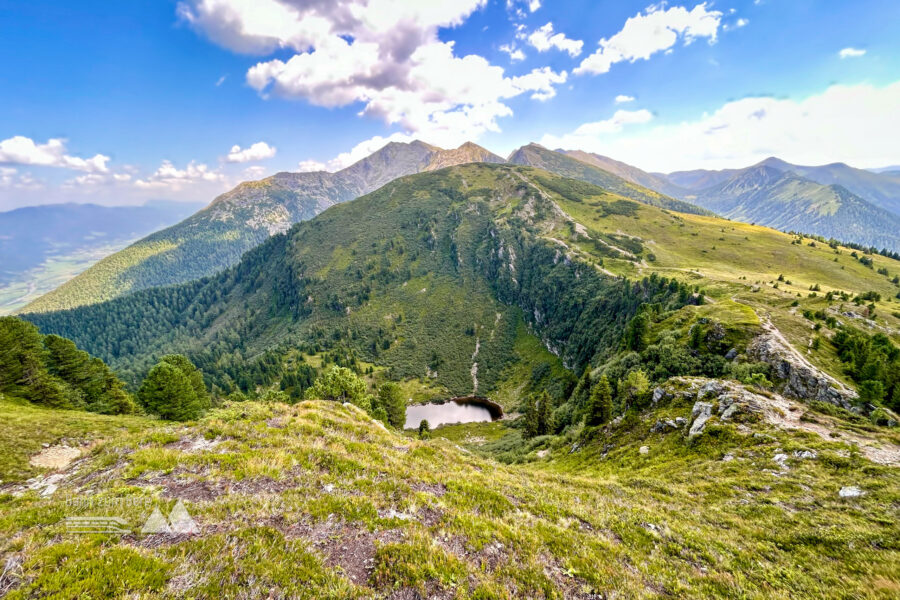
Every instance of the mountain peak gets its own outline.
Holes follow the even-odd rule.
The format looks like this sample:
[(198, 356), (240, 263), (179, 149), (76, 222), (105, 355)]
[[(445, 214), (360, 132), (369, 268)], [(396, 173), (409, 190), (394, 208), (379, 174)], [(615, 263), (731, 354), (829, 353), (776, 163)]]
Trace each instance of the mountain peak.
[(783, 171), (794, 169), (794, 165), (776, 157), (771, 156), (753, 165), (753, 167), (763, 166), (772, 168)]

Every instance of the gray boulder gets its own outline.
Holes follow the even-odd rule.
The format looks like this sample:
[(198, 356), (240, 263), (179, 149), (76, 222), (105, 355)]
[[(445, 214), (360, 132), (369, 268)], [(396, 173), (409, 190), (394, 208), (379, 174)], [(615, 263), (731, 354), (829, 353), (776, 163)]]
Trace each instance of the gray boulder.
[(689, 437), (694, 437), (702, 433), (705, 429), (706, 423), (712, 414), (712, 404), (707, 402), (696, 401), (692, 409), (692, 416), (693, 422), (689, 431)]

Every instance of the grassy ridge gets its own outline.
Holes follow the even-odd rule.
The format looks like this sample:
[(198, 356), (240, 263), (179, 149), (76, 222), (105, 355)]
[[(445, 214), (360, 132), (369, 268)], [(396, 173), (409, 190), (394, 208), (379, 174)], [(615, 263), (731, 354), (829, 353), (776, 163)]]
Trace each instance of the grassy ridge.
[[(546, 458), (525, 466), (505, 466), (460, 450), (453, 442), (412, 440), (380, 429), (358, 411), (332, 403), (306, 402), (296, 406), (245, 404), (220, 408), (197, 424), (126, 434), (97, 447), (88, 463), (49, 498), (0, 496), (0, 558), (15, 556), (22, 569), (8, 598), (137, 595), (146, 598), (277, 595), (302, 598), (374, 598), (419, 594), (455, 598), (557, 598), (617, 594), (621, 597), (890, 598), (900, 586), (900, 533), (892, 508), (900, 499), (898, 470), (870, 464), (841, 444), (753, 425), (755, 435), (721, 424), (693, 443), (676, 434), (649, 434), (656, 417), (688, 414), (689, 405), (671, 405), (611, 428), (608, 436), (573, 453), (564, 442)], [(182, 499), (201, 530), (195, 536), (91, 536), (67, 534), (60, 522), (66, 515), (117, 514), (136, 530), (155, 505), (168, 514), (176, 499)], [(104, 483), (93, 486), (94, 509), (65, 505), (66, 494), (97, 478)], [(816, 450), (817, 459), (791, 459), (785, 472), (772, 460), (777, 451)], [(101, 504), (113, 499), (138, 501), (139, 510), (115, 510)], [(854, 484), (867, 492), (860, 498), (839, 498), (838, 489)], [(648, 455), (637, 451), (648, 443)]]

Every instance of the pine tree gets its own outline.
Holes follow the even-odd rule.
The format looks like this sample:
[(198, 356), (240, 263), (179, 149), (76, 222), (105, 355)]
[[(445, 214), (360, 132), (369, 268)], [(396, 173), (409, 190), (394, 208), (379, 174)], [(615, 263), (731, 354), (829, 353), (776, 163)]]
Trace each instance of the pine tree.
[(619, 394), (624, 405), (628, 407), (641, 403), (646, 397), (649, 391), (650, 383), (645, 373), (642, 370), (638, 369), (628, 373), (619, 383)]
[(197, 396), (196, 392), (188, 375), (170, 362), (160, 362), (151, 369), (138, 392), (138, 398), (148, 412), (155, 414), (165, 419), (179, 421), (196, 419), (202, 412), (201, 400)]
[(646, 337), (648, 333), (649, 325), (649, 320), (646, 314), (642, 312), (635, 315), (628, 324), (624, 336), (625, 349), (630, 351), (639, 352), (643, 351), (646, 347)]
[(553, 431), (553, 426), (552, 401), (548, 393), (545, 390), (540, 396), (538, 402), (538, 429), (539, 435), (550, 435)]
[(202, 409), (207, 409), (212, 405), (201, 373), (191, 361), (183, 355), (177, 354), (170, 354), (162, 357), (159, 362), (171, 364), (183, 372), (188, 379), (194, 391)]
[(590, 374), (590, 365), (586, 365), (583, 373), (571, 395), (570, 400), (576, 409), (580, 410), (587, 405), (590, 396), (592, 384)]
[(385, 410), (389, 424), (394, 427), (400, 429), (405, 425), (406, 417), (406, 404), (403, 399), (400, 387), (396, 383), (388, 382), (380, 386), (378, 394), (378, 400), (381, 407)]
[(612, 392), (610, 384), (606, 376), (604, 374), (591, 390), (587, 419), (587, 424), (593, 426), (605, 424), (611, 419), (612, 411)]

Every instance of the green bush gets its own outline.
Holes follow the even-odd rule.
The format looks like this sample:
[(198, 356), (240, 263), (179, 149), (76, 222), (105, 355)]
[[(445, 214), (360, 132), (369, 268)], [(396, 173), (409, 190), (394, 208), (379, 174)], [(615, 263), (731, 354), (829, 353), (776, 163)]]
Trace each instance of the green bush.
[(186, 357), (178, 355), (167, 355), (162, 358), (159, 363), (152, 368), (143, 382), (138, 392), (138, 398), (147, 411), (164, 419), (178, 421), (194, 420), (199, 417), (210, 404), (208, 395), (202, 381), (202, 375)]

